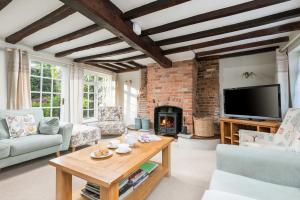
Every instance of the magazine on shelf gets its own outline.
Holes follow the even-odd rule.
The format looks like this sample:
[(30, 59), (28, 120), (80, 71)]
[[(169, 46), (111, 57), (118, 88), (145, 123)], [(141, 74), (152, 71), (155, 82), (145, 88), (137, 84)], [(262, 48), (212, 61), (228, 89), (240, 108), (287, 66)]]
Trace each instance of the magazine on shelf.
[(140, 168), (141, 169), (148, 173), (149, 174), (153, 172), (158, 166), (158, 164), (154, 162), (148, 161), (144, 163)]

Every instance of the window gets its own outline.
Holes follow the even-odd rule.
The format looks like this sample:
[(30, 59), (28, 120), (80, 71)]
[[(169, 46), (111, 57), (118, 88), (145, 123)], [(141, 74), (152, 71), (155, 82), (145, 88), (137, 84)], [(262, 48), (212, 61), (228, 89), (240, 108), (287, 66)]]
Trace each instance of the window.
[(31, 61), (31, 73), (30, 77), (31, 81), (31, 91), (32, 107), (39, 107), (43, 108), (44, 116), (47, 117), (60, 117), (61, 107), (61, 99), (62, 77), (62, 71), (60, 67), (46, 63), (41, 62), (37, 61)]
[(102, 106), (107, 104), (107, 99), (109, 99), (111, 87), (111, 77), (108, 75), (90, 72), (86, 70), (84, 77), (84, 82), (83, 103), (83, 118), (86, 119), (90, 119), (97, 118), (97, 110), (99, 106)]

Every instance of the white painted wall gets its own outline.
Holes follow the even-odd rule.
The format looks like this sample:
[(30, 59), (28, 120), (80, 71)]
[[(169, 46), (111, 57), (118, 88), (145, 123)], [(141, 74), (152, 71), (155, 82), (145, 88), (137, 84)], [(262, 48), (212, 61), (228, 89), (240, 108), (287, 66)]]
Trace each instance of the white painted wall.
[[(134, 124), (134, 120), (137, 116), (137, 106), (138, 108), (137, 101), (138, 94), (141, 84), (141, 74), (140, 70), (136, 71), (123, 73), (118, 74), (117, 84), (119, 89), (118, 94), (119, 92), (118, 99), (119, 105), (123, 107), (124, 116), (124, 120), (126, 124), (127, 125)], [(130, 81), (131, 79), (131, 87), (130, 87), (126, 89), (125, 83)]]
[[(220, 95), (221, 115), (223, 115), (223, 89), (230, 88), (243, 87), (261, 85), (265, 85), (272, 84), (276, 83), (275, 77), (276, 69), (276, 56), (275, 52), (267, 52), (269, 53), (258, 54), (238, 57), (222, 59), (218, 62), (220, 62), (219, 82), (220, 80)], [(242, 78), (242, 72), (253, 72), (257, 75), (253, 78), (247, 78), (249, 79)]]
[(3, 49), (0, 49), (0, 109), (6, 109), (7, 107), (7, 71), (6, 64), (5, 53)]

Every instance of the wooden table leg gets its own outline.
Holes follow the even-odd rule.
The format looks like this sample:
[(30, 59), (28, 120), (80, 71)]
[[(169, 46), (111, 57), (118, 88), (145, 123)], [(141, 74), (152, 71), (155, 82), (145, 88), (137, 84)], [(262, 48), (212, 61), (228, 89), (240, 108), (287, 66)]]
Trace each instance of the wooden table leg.
[(56, 200), (72, 200), (72, 175), (65, 172), (59, 169), (56, 169)]
[(166, 175), (168, 178), (171, 174), (171, 147), (170, 143), (167, 147), (162, 150), (162, 166), (168, 169), (168, 173)]
[(116, 183), (112, 185), (108, 188), (101, 187), (100, 190), (100, 199), (103, 200), (118, 200), (119, 198), (119, 185), (120, 184)]

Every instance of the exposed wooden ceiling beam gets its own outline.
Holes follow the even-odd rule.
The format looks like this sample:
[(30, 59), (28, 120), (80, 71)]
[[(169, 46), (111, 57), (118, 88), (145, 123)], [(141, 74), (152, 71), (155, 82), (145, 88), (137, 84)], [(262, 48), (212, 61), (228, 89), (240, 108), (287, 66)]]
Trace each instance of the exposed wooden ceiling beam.
[(287, 37), (282, 37), (274, 39), (267, 40), (255, 42), (239, 45), (228, 47), (212, 50), (208, 51), (204, 51), (196, 53), (197, 58), (198, 57), (210, 55), (227, 52), (239, 50), (246, 49), (263, 46), (268, 45), (272, 45), (284, 42), (288, 42), (289, 41), (289, 37), (285, 36)]
[(6, 38), (5, 40), (6, 42), (14, 44), (20, 41), (24, 38), (40, 30), (57, 22), (76, 12), (73, 9), (66, 5), (64, 5), (59, 8), (55, 10), (49, 14), (36, 21), (13, 34), (7, 37)]
[(184, 3), (190, 1), (190, 0), (159, 0), (152, 2), (142, 6), (136, 8), (128, 11), (123, 14), (123, 18), (126, 20), (128, 20), (136, 18), (152, 13), (168, 8), (176, 5)]
[(0, 11), (9, 4), (12, 0), (0, 0)]
[(300, 8), (296, 8), (296, 9), (291, 10), (264, 17), (251, 20), (226, 26), (216, 28), (199, 32), (194, 33), (176, 37), (166, 39), (154, 42), (156, 43), (156, 44), (160, 46), (172, 44), (189, 41), (217, 35), (238, 31), (255, 27), (260, 26), (271, 23), (273, 23), (293, 18), (298, 17), (300, 16)]
[(69, 55), (73, 53), (77, 52), (94, 48), (99, 47), (111, 45), (122, 42), (121, 38), (115, 37), (113, 38), (112, 38), (101, 41), (87, 45), (82, 46), (67, 50), (59, 52), (55, 54), (55, 57), (61, 57)]
[(254, 0), (249, 2), (248, 2), (228, 7), (201, 14), (191, 17), (176, 21), (159, 26), (148, 29), (143, 31), (141, 35), (151, 35), (159, 33), (168, 31), (182, 27), (190, 25), (220, 18), (226, 17), (237, 14), (257, 9), (289, 1), (290, 0)]
[(87, 60), (98, 58), (108, 57), (117, 55), (129, 53), (137, 51), (135, 49), (131, 47), (127, 47), (127, 48), (117, 50), (105, 53), (93, 55), (92, 56), (88, 56), (74, 59), (75, 62), (81, 62)]
[(104, 65), (100, 64), (88, 63), (84, 63), (86, 64), (100, 68), (111, 71), (117, 73), (118, 73), (118, 70), (114, 68), (108, 67)]
[(166, 55), (183, 52), (207, 47), (219, 45), (242, 40), (254, 38), (271, 35), (277, 34), (294, 31), (296, 30), (300, 30), (300, 21), (296, 22), (295, 22), (265, 29), (263, 29), (242, 34), (223, 38), (209, 41), (201, 43), (189, 45), (184, 46), (170, 49), (164, 51), (165, 56)]
[(263, 53), (274, 51), (278, 48), (280, 47), (278, 46), (273, 46), (275, 47), (270, 47), (258, 49), (246, 51), (236, 52), (238, 53), (232, 53), (220, 55), (211, 56), (203, 57), (197, 57), (196, 59), (199, 61), (203, 61), (219, 59), (234, 57), (244, 56), (249, 55)]
[(33, 48), (34, 50), (39, 51), (50, 47), (61, 43), (70, 41), (87, 35), (102, 29), (103, 28), (96, 24), (94, 24), (89, 26), (78, 30), (73, 32), (59, 37), (49, 41), (43, 43), (35, 46)]
[(103, 26), (114, 34), (118, 37), (120, 37), (135, 49), (140, 51), (152, 58), (159, 64), (163, 67), (172, 67), (172, 62), (166, 57), (162, 54), (162, 50), (148, 37), (141, 37), (137, 35), (133, 32), (131, 24), (127, 21), (123, 20), (122, 16), (122, 12), (110, 1), (88, 0), (60, 0), (74, 9), (90, 19), (100, 26), (104, 25)]

